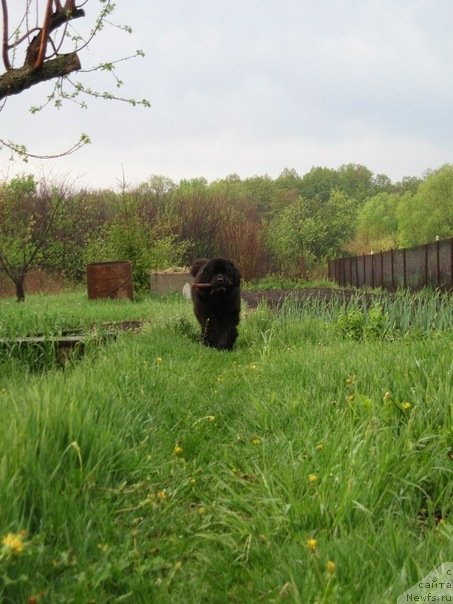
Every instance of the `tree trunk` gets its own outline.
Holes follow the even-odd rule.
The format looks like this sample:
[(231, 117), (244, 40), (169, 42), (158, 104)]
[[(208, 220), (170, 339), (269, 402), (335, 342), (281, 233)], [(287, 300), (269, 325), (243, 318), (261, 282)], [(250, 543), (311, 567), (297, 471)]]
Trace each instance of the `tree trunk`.
[(16, 296), (17, 302), (24, 302), (25, 300), (25, 287), (24, 289), (25, 274), (21, 274), (14, 280), (16, 291)]

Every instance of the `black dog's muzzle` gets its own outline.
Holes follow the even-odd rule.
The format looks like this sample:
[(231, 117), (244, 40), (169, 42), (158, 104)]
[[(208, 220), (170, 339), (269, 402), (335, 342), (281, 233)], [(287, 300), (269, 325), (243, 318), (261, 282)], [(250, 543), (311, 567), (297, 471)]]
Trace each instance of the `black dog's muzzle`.
[(227, 283), (225, 278), (223, 275), (219, 275), (215, 278), (213, 286), (211, 290), (211, 294), (220, 294), (225, 292)]

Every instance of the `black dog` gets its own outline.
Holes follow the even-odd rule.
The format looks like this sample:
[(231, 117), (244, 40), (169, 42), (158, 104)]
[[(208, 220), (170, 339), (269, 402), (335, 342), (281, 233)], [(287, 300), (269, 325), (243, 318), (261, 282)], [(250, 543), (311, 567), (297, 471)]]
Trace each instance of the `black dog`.
[(216, 258), (210, 259), (202, 258), (194, 261), (191, 268), (191, 275), (195, 278), (191, 291), (195, 314), (202, 327), (202, 341), (205, 345), (222, 350), (231, 350), (238, 335), (237, 327), (240, 319), (240, 275), (239, 271), (232, 262), (223, 258)]

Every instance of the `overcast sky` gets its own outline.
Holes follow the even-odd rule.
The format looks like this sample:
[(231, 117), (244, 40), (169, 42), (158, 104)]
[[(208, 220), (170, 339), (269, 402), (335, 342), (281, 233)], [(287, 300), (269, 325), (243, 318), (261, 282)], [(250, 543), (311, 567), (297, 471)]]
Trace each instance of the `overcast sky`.
[[(0, 136), (26, 145), (32, 153), (54, 153), (70, 147), (84, 131), (93, 141), (76, 154), (60, 160), (10, 164), (7, 151), (0, 152), (1, 177), (17, 171), (68, 177), (80, 186), (117, 188), (124, 168), (126, 181), (134, 186), (156, 173), (176, 180), (203, 176), (210, 181), (235, 173), (243, 178), (255, 175), (278, 176), (285, 167), (295, 169), (301, 176), (315, 166), (338, 167), (349, 162), (364, 164), (376, 174), (387, 174), (394, 182), (405, 176), (421, 176), (425, 171), (453, 161), (453, 0), (205, 0), (119, 1), (112, 20), (132, 26), (132, 36), (106, 27), (80, 56), (84, 69), (101, 60), (119, 58), (141, 48), (147, 56), (120, 64), (118, 74), (125, 83), (118, 94), (151, 101), (150, 109), (103, 101), (90, 101), (86, 111), (68, 102), (60, 111), (51, 107), (33, 116), (28, 107), (42, 103), (52, 86), (43, 83), (9, 100), (0, 115)], [(87, 18), (72, 22), (74, 30), (84, 33), (99, 2), (90, 0), (85, 7)], [(102, 76), (73, 76), (103, 91), (109, 83)]]

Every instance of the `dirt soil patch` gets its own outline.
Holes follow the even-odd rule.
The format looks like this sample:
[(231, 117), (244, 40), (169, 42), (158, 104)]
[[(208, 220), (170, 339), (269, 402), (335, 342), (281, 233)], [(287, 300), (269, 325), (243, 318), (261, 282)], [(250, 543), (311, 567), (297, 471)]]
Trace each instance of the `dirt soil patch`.
[[(122, 321), (104, 322), (100, 324), (102, 328), (113, 332), (122, 331), (139, 331), (143, 326), (149, 322), (144, 320), (125, 320), (127, 321)], [(95, 323), (92, 327), (96, 328)]]

